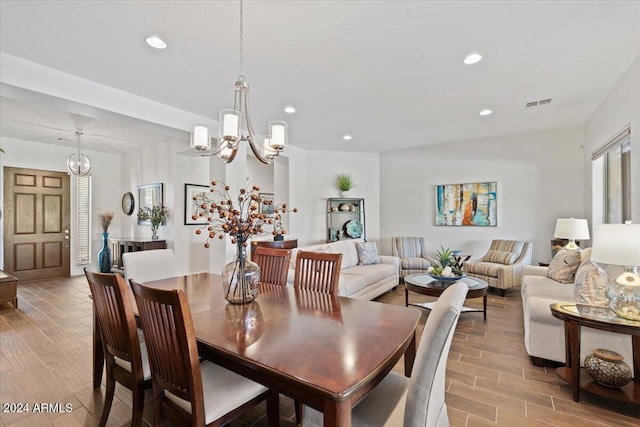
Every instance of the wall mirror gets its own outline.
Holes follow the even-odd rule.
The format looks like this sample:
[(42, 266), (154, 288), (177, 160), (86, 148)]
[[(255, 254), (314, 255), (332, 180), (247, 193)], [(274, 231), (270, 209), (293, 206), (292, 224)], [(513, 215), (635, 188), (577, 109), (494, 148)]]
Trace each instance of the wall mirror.
[[(163, 183), (156, 183), (143, 185), (138, 186), (138, 201), (140, 209), (147, 207), (151, 208), (154, 206), (163, 205)], [(138, 225), (148, 225), (152, 224), (150, 220), (141, 220), (138, 215)]]

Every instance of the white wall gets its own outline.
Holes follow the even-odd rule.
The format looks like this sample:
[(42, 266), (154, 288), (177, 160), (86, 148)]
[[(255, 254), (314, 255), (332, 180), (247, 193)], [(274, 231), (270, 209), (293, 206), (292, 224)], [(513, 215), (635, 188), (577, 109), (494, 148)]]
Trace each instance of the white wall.
[[(492, 239), (528, 240), (534, 243), (534, 261), (550, 259), (550, 242), (558, 216), (584, 218), (584, 193), (582, 154), (580, 148), (582, 144), (582, 128), (574, 128), (547, 132), (460, 142), (404, 151), (383, 153), (380, 157), (380, 179), (381, 199), (380, 208), (381, 252), (391, 254), (391, 238), (395, 236), (424, 236), (428, 251), (432, 252), (440, 246), (458, 249), (477, 258), (484, 255)], [(498, 227), (457, 227), (435, 226), (435, 185), (497, 181)]]
[[(301, 213), (306, 219), (306, 232), (303, 238), (299, 239), (299, 246), (324, 242), (327, 240), (327, 198), (341, 196), (336, 184), (337, 175), (341, 173), (349, 173), (355, 179), (355, 185), (350, 192), (350, 197), (365, 198), (366, 220), (366, 235), (368, 241), (380, 241), (380, 209), (381, 191), (379, 175), (380, 163), (380, 155), (375, 153), (335, 152), (323, 151), (309, 151), (306, 166), (306, 187), (302, 188), (306, 199), (306, 203)], [(297, 214), (293, 214), (289, 216), (292, 220)], [(292, 174), (292, 179), (297, 176)]]
[[(102, 230), (98, 214), (103, 210), (111, 210), (116, 214), (110, 228), (111, 235), (118, 232), (125, 217), (121, 209), (121, 180), (120, 176), (121, 162), (121, 156), (87, 150), (81, 151), (89, 156), (92, 162), (91, 231), (91, 247), (92, 265), (97, 266), (97, 254), (102, 245)], [(6, 152), (0, 156), (2, 166), (27, 168), (67, 172), (66, 162), (69, 155), (75, 152), (75, 147), (61, 147), (42, 143), (6, 138), (1, 138), (1, 145)], [(72, 175), (70, 183), (71, 223), (71, 262), (70, 275), (83, 275), (82, 267), (75, 264), (76, 246), (74, 240), (76, 219), (74, 206), (76, 202), (75, 193), (76, 185), (75, 176)], [(0, 262), (4, 262), (4, 243), (0, 246)], [(2, 232), (3, 226), (0, 230), (0, 241), (4, 242)], [(3, 169), (0, 167), (0, 174), (4, 183)], [(0, 201), (3, 199), (0, 193)]]
[(585, 198), (585, 211), (589, 214), (589, 218), (598, 217), (598, 213), (592, 211), (592, 207), (599, 204), (594, 202), (592, 188), (600, 183), (592, 181), (593, 165), (591, 159), (592, 152), (626, 126), (631, 124), (631, 147), (632, 219), (634, 223), (640, 223), (640, 55), (593, 114), (584, 127), (584, 151), (585, 187), (586, 191)]

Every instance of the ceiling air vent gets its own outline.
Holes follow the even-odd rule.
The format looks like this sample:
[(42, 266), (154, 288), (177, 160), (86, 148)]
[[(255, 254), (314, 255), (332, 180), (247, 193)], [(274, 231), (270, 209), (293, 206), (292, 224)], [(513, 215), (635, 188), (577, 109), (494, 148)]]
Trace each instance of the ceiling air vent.
[(537, 107), (541, 107), (550, 104), (552, 100), (551, 98), (547, 99), (544, 99), (536, 101), (531, 101), (526, 103), (525, 105), (525, 109), (529, 109)]

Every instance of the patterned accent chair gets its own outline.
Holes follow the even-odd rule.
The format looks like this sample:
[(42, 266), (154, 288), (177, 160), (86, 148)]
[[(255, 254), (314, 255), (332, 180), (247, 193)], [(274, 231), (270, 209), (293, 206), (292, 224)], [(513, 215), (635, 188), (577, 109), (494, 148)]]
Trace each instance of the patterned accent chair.
[(523, 265), (531, 265), (532, 257), (532, 242), (508, 240), (493, 240), (488, 251), (480, 260), (468, 261), (464, 264), (464, 270), (466, 274), (472, 277), (476, 277), (485, 281), (492, 287), (500, 289), (500, 295), (505, 297), (506, 289), (521, 285)]
[(394, 237), (392, 240), (392, 255), (400, 258), (400, 278), (402, 279), (408, 275), (420, 273), (425, 273), (431, 265), (432, 259), (426, 254), (423, 237)]

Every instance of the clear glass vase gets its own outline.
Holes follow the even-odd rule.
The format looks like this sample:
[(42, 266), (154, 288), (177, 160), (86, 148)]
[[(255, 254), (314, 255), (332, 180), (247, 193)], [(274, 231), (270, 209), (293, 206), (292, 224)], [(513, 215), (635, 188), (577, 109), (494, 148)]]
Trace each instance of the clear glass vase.
[(237, 245), (237, 251), (235, 259), (224, 267), (222, 274), (222, 280), (224, 296), (227, 301), (233, 304), (243, 304), (251, 302), (257, 297), (259, 289), (260, 273), (259, 265), (247, 259), (246, 248), (243, 241), (238, 240)]
[(636, 321), (640, 321), (640, 276), (638, 273), (638, 268), (625, 266), (625, 271), (615, 279), (609, 283), (606, 294), (609, 301), (609, 308), (616, 313), (617, 316), (626, 319)]

